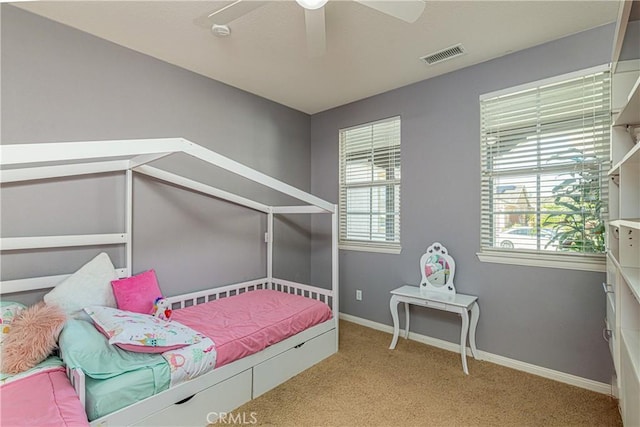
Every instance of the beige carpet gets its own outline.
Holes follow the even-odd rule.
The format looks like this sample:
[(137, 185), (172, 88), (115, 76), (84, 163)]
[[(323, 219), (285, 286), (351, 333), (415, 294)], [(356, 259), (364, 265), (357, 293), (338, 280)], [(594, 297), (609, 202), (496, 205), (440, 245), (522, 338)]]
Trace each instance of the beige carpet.
[(388, 350), (391, 335), (341, 320), (339, 352), (280, 386), (234, 411), (235, 419), (259, 425), (290, 426), (534, 426), (622, 426), (616, 402), (607, 396), (486, 362), (469, 359), (470, 376), (463, 375), (459, 354), (443, 350), (400, 338), (396, 350)]

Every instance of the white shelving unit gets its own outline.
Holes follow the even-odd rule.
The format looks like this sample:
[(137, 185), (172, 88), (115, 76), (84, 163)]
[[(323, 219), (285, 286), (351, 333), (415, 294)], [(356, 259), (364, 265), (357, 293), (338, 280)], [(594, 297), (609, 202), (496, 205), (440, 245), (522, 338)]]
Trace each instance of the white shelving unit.
[[(607, 282), (604, 287), (606, 296), (606, 335), (613, 358), (616, 375), (613, 381), (613, 394), (618, 397), (623, 423), (627, 426), (640, 426), (640, 146), (637, 137), (640, 126), (640, 59), (618, 62), (614, 45), (612, 85), (612, 106), (613, 116), (611, 132), (611, 153), (612, 167), (609, 173), (609, 219), (607, 233), (608, 252), (607, 261)], [(621, 46), (632, 5), (637, 2), (622, 2), (617, 31), (617, 46)]]

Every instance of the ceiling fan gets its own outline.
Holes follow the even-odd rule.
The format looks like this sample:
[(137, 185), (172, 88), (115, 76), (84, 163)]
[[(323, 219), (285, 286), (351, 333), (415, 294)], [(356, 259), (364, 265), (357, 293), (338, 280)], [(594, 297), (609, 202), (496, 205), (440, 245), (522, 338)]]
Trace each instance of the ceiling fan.
[[(295, 0), (304, 9), (308, 57), (317, 57), (323, 55), (326, 50), (325, 7), (328, 0)], [(231, 3), (215, 11), (195, 20), (196, 24), (202, 27), (212, 29), (214, 33), (218, 31), (220, 35), (229, 35), (229, 30), (227, 25), (236, 19), (270, 2), (267, 1), (236, 0)], [(409, 23), (415, 22), (421, 15), (425, 7), (425, 0), (351, 0), (363, 5), (376, 10), (382, 13)]]

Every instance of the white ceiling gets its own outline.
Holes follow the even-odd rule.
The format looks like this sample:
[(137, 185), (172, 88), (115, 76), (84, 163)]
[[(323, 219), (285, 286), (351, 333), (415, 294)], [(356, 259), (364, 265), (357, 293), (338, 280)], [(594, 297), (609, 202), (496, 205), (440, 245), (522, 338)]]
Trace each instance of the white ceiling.
[[(217, 38), (209, 31), (195, 24), (195, 20), (232, 2), (226, 1), (83, 1), (21, 2), (17, 6), (159, 59), (310, 114), (315, 113), (559, 38), (615, 21), (618, 11), (618, 1), (524, 1), (426, 1), (425, 13), (413, 24), (406, 23), (349, 0), (330, 0), (326, 7), (327, 52), (323, 57), (309, 58), (306, 52), (304, 12), (294, 1), (284, 0), (271, 2), (229, 23), (232, 33), (228, 38)], [(422, 56), (461, 42), (467, 52), (462, 56), (430, 66), (418, 59)]]

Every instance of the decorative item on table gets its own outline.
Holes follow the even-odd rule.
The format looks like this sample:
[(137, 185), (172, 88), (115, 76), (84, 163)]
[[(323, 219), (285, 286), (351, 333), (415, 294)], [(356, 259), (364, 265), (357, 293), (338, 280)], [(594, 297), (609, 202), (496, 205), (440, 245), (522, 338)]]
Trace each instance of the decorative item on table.
[(166, 299), (162, 297), (155, 298), (153, 309), (153, 316), (154, 316), (162, 320), (170, 321), (172, 313), (171, 306), (170, 302)]
[(445, 247), (440, 242), (436, 242), (427, 248), (426, 253), (421, 256), (420, 263), (421, 273), (422, 277), (420, 285), (420, 290), (425, 292), (432, 291), (455, 295), (456, 291), (453, 281), (455, 270), (455, 263)]

